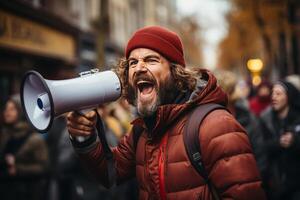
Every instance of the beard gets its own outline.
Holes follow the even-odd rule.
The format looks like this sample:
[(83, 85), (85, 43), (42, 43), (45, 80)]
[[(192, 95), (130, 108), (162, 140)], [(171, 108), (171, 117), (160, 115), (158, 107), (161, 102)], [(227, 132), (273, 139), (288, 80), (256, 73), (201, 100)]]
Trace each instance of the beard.
[(138, 91), (139, 89), (131, 84), (129, 84), (128, 89), (128, 94), (127, 98), (129, 102), (137, 108), (137, 112), (140, 117), (144, 118), (153, 116), (156, 112), (159, 106), (174, 103), (174, 100), (177, 94), (178, 94), (178, 90), (175, 85), (173, 79), (171, 75), (168, 76), (167, 79), (160, 81), (160, 87), (157, 87), (158, 84), (156, 82), (154, 78), (150, 77), (149, 78), (148, 74), (146, 78), (144, 74), (144, 77), (139, 79), (141, 79), (145, 78), (149, 80), (149, 79), (153, 80), (154, 86), (153, 91), (155, 94), (153, 98), (154, 99), (147, 99), (143, 101), (142, 102), (139, 98)]

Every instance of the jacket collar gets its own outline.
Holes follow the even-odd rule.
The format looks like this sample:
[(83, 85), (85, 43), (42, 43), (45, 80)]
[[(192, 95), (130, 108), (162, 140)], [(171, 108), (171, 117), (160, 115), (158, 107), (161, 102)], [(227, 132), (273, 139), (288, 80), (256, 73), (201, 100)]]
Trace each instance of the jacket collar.
[(146, 119), (138, 118), (132, 122), (133, 125), (137, 125), (141, 126), (146, 129), (149, 137), (152, 138), (161, 137), (165, 133), (167, 129), (175, 123), (182, 117), (184, 116), (194, 108), (199, 105), (207, 103), (216, 103), (224, 105), (227, 105), (227, 96), (217, 84), (216, 78), (207, 70), (199, 69), (198, 73), (200, 78), (197, 82), (197, 86), (195, 90), (191, 92), (183, 93), (179, 94), (173, 104), (162, 105), (158, 107), (156, 114), (153, 118)]

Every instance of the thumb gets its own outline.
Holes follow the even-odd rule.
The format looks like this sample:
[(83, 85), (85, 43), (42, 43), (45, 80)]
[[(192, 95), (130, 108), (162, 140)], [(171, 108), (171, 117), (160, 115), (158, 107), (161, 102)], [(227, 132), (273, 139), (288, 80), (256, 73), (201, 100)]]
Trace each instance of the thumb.
[(92, 110), (84, 114), (85, 117), (90, 120), (95, 119), (97, 117), (96, 112), (95, 110)]

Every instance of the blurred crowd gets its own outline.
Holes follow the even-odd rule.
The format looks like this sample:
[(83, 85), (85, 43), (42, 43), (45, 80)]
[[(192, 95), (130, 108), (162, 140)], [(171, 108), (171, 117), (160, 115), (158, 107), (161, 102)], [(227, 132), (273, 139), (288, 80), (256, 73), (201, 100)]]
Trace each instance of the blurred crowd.
[[(31, 200), (38, 200), (42, 199), (53, 200), (94, 200), (104, 199), (133, 200), (137, 198), (137, 189), (135, 180), (120, 186), (115, 186), (109, 190), (98, 184), (81, 164), (72, 147), (66, 127), (66, 116), (64, 115), (59, 117), (54, 120), (52, 127), (47, 133), (41, 134), (35, 132), (26, 121), (21, 108), (19, 96), (16, 95), (6, 101), (1, 121), (0, 138), (0, 189), (1, 199), (6, 200), (14, 200), (18, 199)], [(106, 132), (106, 137), (110, 146), (116, 146), (119, 140), (131, 127), (130, 123), (132, 119), (130, 108), (128, 104), (123, 99), (106, 106), (100, 106), (97, 108), (98, 112), (102, 117)]]
[(256, 87), (251, 87), (243, 80), (239, 80), (237, 76), (233, 73), (228, 71), (216, 71), (215, 73), (219, 84), (228, 95), (228, 108), (235, 117), (247, 131), (260, 171), (264, 188), (269, 199), (274, 200), (293, 200), (300, 199), (300, 185), (299, 181), (300, 175), (300, 110), (300, 76), (296, 75), (291, 75), (281, 80), (278, 80), (272, 83), (267, 81), (263, 81)]
[[(64, 115), (56, 118), (50, 131), (44, 134), (37, 134), (28, 124), (21, 109), (19, 97), (16, 95), (7, 100), (2, 113), (0, 135), (0, 189), (1, 199), (46, 199), (50, 200), (71, 199), (85, 199), (89, 200), (96, 199), (137, 199), (137, 193), (135, 180), (123, 185), (115, 186), (110, 190), (105, 189), (96, 182), (81, 165), (73, 150), (66, 127), (66, 120)], [(260, 85), (253, 88), (244, 80), (239, 79), (233, 72), (218, 70), (213, 73), (218, 78), (218, 83), (228, 95), (228, 109), (247, 131), (260, 171), (265, 191), (270, 199), (300, 199), (300, 169), (300, 97), (299, 93), (300, 87), (300, 77), (296, 75), (290, 76), (272, 83), (268, 81), (262, 81)], [(97, 108), (98, 112), (102, 117), (106, 131), (106, 137), (110, 146), (116, 146), (121, 137), (132, 128), (130, 123), (134, 117), (134, 112), (127, 102), (123, 99), (107, 105), (102, 105)]]

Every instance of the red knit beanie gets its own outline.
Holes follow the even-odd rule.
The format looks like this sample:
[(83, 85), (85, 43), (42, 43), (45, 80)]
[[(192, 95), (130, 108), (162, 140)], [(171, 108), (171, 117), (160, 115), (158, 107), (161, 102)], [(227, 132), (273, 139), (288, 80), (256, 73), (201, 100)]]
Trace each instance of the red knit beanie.
[(134, 33), (132, 37), (129, 41), (126, 48), (125, 53), (126, 58), (130, 57), (129, 56), (131, 51), (137, 48), (148, 48), (155, 51), (159, 53), (169, 60), (169, 61), (174, 62), (181, 65), (185, 68), (185, 63), (182, 42), (177, 34), (167, 29), (157, 26), (151, 26), (140, 29)]

